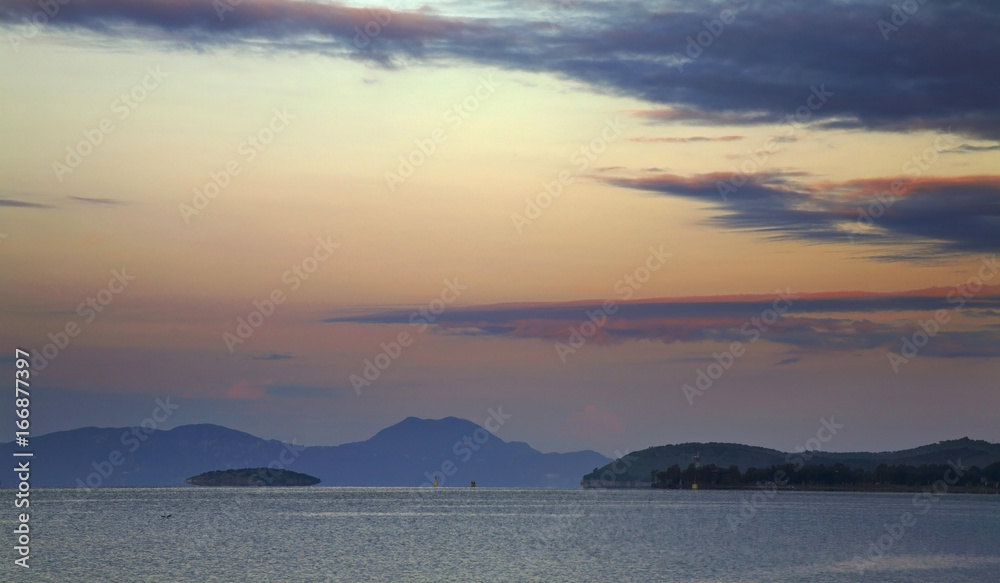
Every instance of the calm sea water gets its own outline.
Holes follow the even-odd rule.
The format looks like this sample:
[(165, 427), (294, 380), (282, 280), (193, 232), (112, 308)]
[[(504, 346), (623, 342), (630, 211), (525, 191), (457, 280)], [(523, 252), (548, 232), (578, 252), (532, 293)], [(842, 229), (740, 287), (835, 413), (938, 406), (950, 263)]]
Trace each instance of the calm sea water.
[(318, 488), (288, 489), (125, 488), (92, 490), (64, 489), (31, 490), (31, 570), (13, 566), (14, 507), (5, 509), (0, 517), (6, 543), (0, 578), (4, 581), (109, 582), (493, 581), (876, 582), (1000, 582), (1000, 496), (948, 495), (917, 499), (911, 494), (790, 493), (751, 497), (753, 492), (687, 491), (587, 491), (490, 489)]

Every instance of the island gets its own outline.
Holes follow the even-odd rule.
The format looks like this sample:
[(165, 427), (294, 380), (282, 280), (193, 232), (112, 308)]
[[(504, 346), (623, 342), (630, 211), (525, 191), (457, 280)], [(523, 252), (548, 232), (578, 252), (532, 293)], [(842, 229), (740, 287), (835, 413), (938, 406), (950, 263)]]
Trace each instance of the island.
[(790, 453), (749, 445), (722, 443), (691, 443), (657, 446), (630, 453), (583, 476), (580, 485), (585, 488), (722, 489), (749, 489), (884, 492), (922, 492), (930, 488), (935, 492), (1000, 494), (1000, 445), (966, 437), (894, 452), (821, 452), (819, 438), (812, 439)]
[(286, 470), (261, 467), (211, 471), (188, 478), (184, 482), (197, 486), (220, 487), (275, 487), (310, 486), (320, 483), (320, 479), (310, 475)]

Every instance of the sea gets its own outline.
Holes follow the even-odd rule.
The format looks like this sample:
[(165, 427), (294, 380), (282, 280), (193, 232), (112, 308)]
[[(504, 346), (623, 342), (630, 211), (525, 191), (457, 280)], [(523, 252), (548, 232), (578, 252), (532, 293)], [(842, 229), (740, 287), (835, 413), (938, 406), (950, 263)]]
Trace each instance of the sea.
[(562, 490), (467, 488), (180, 488), (31, 489), (29, 569), (14, 565), (18, 511), (10, 503), (0, 514), (5, 543), (0, 580), (7, 582), (290, 582), (319, 581), (579, 582), (583, 581), (893, 583), (1000, 582), (1000, 496), (926, 492), (917, 494), (688, 490)]

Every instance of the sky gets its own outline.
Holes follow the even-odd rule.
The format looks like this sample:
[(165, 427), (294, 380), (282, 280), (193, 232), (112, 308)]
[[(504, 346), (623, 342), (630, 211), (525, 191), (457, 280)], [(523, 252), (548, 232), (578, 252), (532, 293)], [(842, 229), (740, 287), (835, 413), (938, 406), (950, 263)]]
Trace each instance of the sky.
[(719, 440), (794, 451), (832, 419), (843, 427), (823, 448), (830, 451), (893, 450), (966, 436), (1000, 442), (1000, 268), (995, 255), (1000, 247), (1000, 5), (985, 1), (621, 1), (330, 2), (279, 0), (1, 0), (0, 5), (0, 309), (3, 374), (13, 375), (15, 346), (32, 352), (32, 431), (42, 433), (87, 426), (140, 426), (164, 399), (176, 406), (158, 428), (212, 422), (267, 438), (320, 446), (362, 440), (409, 416), (485, 420), (491, 407), (511, 416), (499, 437), (550, 451), (593, 449), (610, 456), (667, 443)]

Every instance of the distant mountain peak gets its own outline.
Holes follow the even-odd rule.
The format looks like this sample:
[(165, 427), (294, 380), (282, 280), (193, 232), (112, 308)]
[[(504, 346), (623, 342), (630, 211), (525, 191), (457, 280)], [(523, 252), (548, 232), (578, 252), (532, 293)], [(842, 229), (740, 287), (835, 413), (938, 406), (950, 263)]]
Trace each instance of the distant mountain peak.
[(439, 419), (425, 419), (411, 416), (378, 432), (370, 439), (374, 441), (401, 440), (407, 441), (414, 440), (424, 441), (428, 439), (439, 439), (443, 437), (456, 440), (477, 430), (480, 426), (470, 421), (452, 416)]

